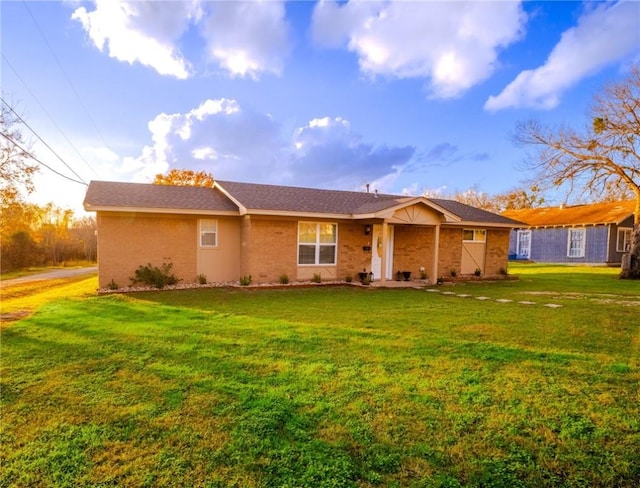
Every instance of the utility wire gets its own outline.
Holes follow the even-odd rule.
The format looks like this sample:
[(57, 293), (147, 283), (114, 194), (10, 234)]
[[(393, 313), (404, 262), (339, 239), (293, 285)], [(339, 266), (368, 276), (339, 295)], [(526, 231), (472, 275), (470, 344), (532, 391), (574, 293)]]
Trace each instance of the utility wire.
[(73, 143), (66, 135), (52, 117), (47, 111), (39, 100), (13, 66), (3, 52), (2, 57), (14, 74), (33, 98), (39, 106), (41, 110), (45, 113), (53, 125), (57, 128), (60, 133), (75, 152), (90, 170), (97, 176), (99, 176), (96, 171), (84, 157), (79, 151)]
[(46, 146), (76, 177), (80, 180), (86, 185), (81, 176), (68, 164), (62, 158), (40, 135), (8, 104), (1, 95), (0, 99), (19, 120)]
[(103, 145), (108, 148), (109, 147), (93, 119), (90, 114), (90, 112), (84, 104), (70, 78), (65, 71), (56, 54), (36, 19), (25, 0), (23, 0), (22, 3), (32, 19), (45, 43), (51, 52), (52, 56), (70, 87), (88, 119), (99, 137)]
[(0, 135), (15, 146), (22, 151), (27, 155), (33, 160), (51, 171), (56, 174), (70, 181), (86, 186), (88, 186), (87, 182), (77, 180), (67, 176), (63, 174), (52, 168), (37, 158), (30, 152), (11, 138), (0, 131)]

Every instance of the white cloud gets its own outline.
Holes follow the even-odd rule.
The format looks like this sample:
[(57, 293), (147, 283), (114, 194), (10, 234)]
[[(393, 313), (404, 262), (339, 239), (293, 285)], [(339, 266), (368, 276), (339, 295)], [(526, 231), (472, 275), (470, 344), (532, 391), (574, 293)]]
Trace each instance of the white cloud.
[(279, 75), (282, 71), (285, 57), (289, 52), (288, 35), (288, 25), (285, 18), (285, 9), (283, 1), (205, 2), (198, 0), (162, 2), (152, 0), (95, 0), (95, 9), (90, 11), (84, 6), (76, 9), (72, 15), (72, 19), (79, 21), (96, 47), (102, 51), (107, 50), (110, 57), (132, 64), (136, 62), (154, 69), (160, 74), (185, 79), (192, 75), (193, 68), (190, 62), (184, 58), (179, 45), (189, 28), (197, 26), (205, 40), (209, 58), (233, 76), (258, 78), (262, 72), (271, 72)]
[(118, 60), (130, 63), (138, 62), (154, 69), (160, 74), (174, 76), (180, 79), (186, 79), (190, 74), (191, 66), (183, 57), (176, 44), (191, 23), (200, 17), (199, 3), (193, 1), (167, 2), (119, 0), (95, 0), (95, 10), (89, 11), (84, 7), (80, 7), (73, 12), (72, 19), (79, 21), (97, 48), (102, 51), (108, 48), (109, 56)]
[(494, 111), (510, 107), (529, 107), (547, 109), (557, 106), (563, 92), (581, 80), (608, 65), (638, 51), (640, 44), (640, 5), (633, 1), (600, 4), (580, 18), (576, 26), (564, 32), (560, 40), (550, 54), (545, 64), (537, 69), (522, 71), (499, 95), (490, 97), (485, 104), (485, 109)]
[(291, 172), (294, 183), (335, 188), (354, 188), (394, 174), (410, 161), (416, 150), (412, 147), (397, 147), (377, 146), (362, 141), (362, 136), (353, 131), (348, 121), (340, 117), (331, 118), (325, 117), (311, 120), (306, 126), (296, 130), (293, 139), (293, 146), (297, 149), (292, 159)]
[(285, 9), (283, 1), (237, 2), (226, 1), (207, 3), (209, 14), (204, 24), (203, 35), (207, 42), (208, 55), (233, 76), (257, 78), (261, 73), (266, 71), (279, 75), (282, 71), (285, 57), (288, 53), (288, 27), (285, 17)]
[(223, 180), (246, 181), (319, 187), (352, 189), (367, 182), (391, 181), (413, 156), (416, 148), (377, 146), (363, 141), (361, 136), (353, 131), (348, 121), (339, 117), (312, 118), (305, 126), (283, 135), (283, 127), (268, 114), (256, 113), (241, 106), (235, 99), (205, 100), (197, 107), (185, 113), (158, 114), (148, 125), (153, 143), (142, 148), (140, 156), (123, 158), (119, 173), (134, 181), (151, 181), (157, 173), (163, 173), (172, 168), (206, 171)]
[(385, 75), (400, 78), (428, 78), (430, 96), (437, 98), (457, 97), (471, 87), (489, 77), (496, 67), (498, 52), (521, 37), (526, 16), (519, 2), (418, 2), (390, 1), (377, 3), (350, 1), (342, 6), (330, 1), (322, 1), (316, 5), (313, 13), (312, 36), (317, 43), (330, 47), (338, 47), (346, 43), (349, 50), (357, 54), (361, 70), (370, 76)]

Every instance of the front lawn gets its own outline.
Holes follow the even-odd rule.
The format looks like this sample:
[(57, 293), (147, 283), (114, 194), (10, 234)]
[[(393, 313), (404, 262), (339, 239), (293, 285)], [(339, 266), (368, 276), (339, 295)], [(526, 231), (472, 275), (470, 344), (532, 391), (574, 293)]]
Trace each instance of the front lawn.
[(534, 266), (512, 268), (520, 281), (435, 287), (436, 291), (350, 287), (324, 287), (273, 289), (208, 289), (99, 296), (76, 296), (38, 301), (32, 317), (2, 325), (1, 376), (0, 486), (396, 487), (637, 487), (640, 481), (640, 412), (638, 390), (640, 379), (640, 283), (616, 280), (617, 269)]

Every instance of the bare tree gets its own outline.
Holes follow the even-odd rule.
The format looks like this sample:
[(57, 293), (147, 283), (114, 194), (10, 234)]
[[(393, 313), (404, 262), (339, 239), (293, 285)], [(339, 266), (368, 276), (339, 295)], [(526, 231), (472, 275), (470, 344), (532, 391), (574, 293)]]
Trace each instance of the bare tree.
[(550, 184), (556, 187), (567, 186), (573, 191), (587, 191), (598, 200), (602, 200), (604, 195), (618, 192), (622, 194), (631, 193), (635, 198), (634, 225), (630, 252), (623, 260), (620, 278), (640, 278), (640, 66), (634, 66), (625, 80), (608, 85), (601, 93), (595, 96), (590, 115), (591, 122), (582, 133), (567, 127), (550, 128), (533, 121), (517, 124), (512, 140), (518, 144), (534, 148), (534, 153), (527, 163), (529, 168), (535, 170), (542, 185)]

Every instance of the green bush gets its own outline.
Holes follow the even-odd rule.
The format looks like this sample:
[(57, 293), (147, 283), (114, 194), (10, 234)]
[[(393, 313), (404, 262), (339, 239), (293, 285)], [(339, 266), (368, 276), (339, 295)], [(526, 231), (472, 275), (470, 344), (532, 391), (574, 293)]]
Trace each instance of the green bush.
[(290, 280), (287, 274), (282, 274), (281, 276), (280, 274), (279, 280), (280, 284), (288, 284)]
[(246, 276), (241, 276), (239, 282), (241, 286), (247, 286), (251, 284), (252, 280), (252, 276), (250, 275)]
[(200, 285), (204, 285), (207, 283), (207, 279), (205, 274), (200, 274), (197, 276), (197, 280)]
[(171, 271), (173, 267), (173, 263), (164, 263), (161, 267), (153, 266), (149, 263), (147, 265), (138, 267), (135, 271), (135, 275), (131, 278), (132, 284), (141, 283), (160, 289), (168, 286), (177, 284), (182, 279), (178, 279)]
[(314, 273), (313, 277), (311, 281), (314, 283), (321, 283), (322, 280), (321, 275), (320, 273)]

